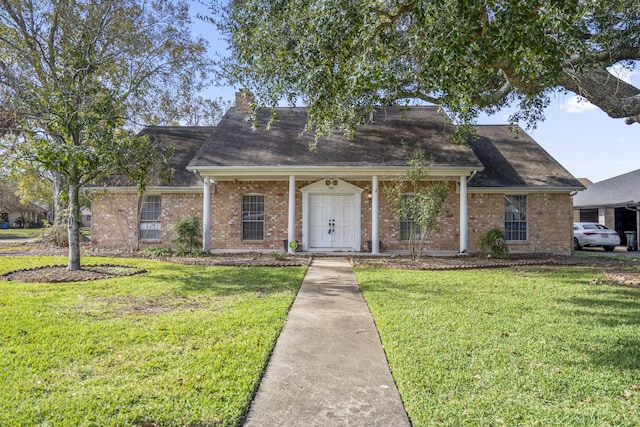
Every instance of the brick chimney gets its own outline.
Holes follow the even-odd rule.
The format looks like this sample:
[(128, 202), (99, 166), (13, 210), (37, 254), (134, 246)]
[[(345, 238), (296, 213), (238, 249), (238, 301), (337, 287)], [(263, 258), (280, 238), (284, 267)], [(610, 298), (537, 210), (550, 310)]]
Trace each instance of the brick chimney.
[(253, 103), (253, 97), (251, 93), (247, 91), (243, 90), (235, 93), (235, 108), (237, 112), (244, 113), (249, 113), (251, 103)]

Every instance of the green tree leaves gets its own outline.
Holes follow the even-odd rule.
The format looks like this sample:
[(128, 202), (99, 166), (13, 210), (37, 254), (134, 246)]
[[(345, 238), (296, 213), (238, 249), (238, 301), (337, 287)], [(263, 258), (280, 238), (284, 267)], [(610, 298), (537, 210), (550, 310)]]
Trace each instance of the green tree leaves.
[(3, 135), (13, 140), (6, 151), (16, 157), (39, 164), (65, 185), (69, 203), (69, 269), (80, 269), (78, 195), (81, 187), (110, 173), (121, 173), (135, 181), (143, 192), (150, 173), (158, 164), (166, 164), (167, 152), (159, 150), (145, 138), (134, 136), (142, 124), (154, 124), (169, 117), (179, 121), (185, 105), (203, 86), (211, 65), (205, 54), (206, 45), (203, 39), (192, 39), (187, 1), (181, 0), (104, 0), (99, 2), (86, 0), (53, 1), (49, 0), (1, 0), (0, 6), (0, 105), (10, 109), (18, 119), (10, 122), (12, 128)]
[(544, 117), (544, 109), (553, 90), (570, 90), (588, 99), (613, 117), (640, 117), (640, 90), (609, 72), (610, 65), (636, 63), (640, 58), (640, 4), (629, 0), (585, 1), (525, 0), (384, 1), (374, 0), (247, 0), (213, 8), (213, 20), (228, 37), (231, 44), (231, 55), (222, 62), (224, 79), (254, 92), (258, 106), (272, 106), (282, 100), (292, 103), (301, 102), (308, 107), (308, 128), (325, 135), (339, 127), (349, 135), (369, 109), (419, 100), (443, 105), (457, 123), (472, 123), (481, 111), (494, 112), (508, 105), (521, 107), (513, 120), (523, 120), (533, 125)]
[(398, 178), (385, 186), (386, 195), (392, 210), (399, 220), (409, 223), (410, 230), (408, 236), (409, 253), (412, 260), (417, 260), (421, 257), (427, 238), (432, 231), (436, 231), (439, 227), (438, 222), (444, 208), (444, 203), (448, 195), (448, 188), (446, 184), (441, 182), (426, 182), (429, 178), (429, 168), (425, 160), (423, 149), (418, 149), (414, 152), (408, 154), (409, 167), (406, 178)]

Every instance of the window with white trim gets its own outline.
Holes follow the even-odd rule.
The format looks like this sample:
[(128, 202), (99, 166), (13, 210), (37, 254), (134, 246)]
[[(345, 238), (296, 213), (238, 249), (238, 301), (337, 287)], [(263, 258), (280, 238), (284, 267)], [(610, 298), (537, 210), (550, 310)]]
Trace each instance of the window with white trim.
[(527, 240), (527, 230), (528, 226), (527, 217), (527, 195), (505, 195), (505, 239), (508, 241), (523, 241)]
[[(413, 209), (413, 205), (407, 202), (406, 207), (406, 214), (410, 217), (407, 217), (403, 220), (400, 221), (400, 241), (409, 241), (411, 236), (412, 229), (413, 229), (414, 241), (419, 241), (422, 237), (422, 231), (421, 226), (413, 221), (413, 217), (412, 219), (410, 213)], [(402, 198), (409, 199), (413, 199), (415, 194), (405, 194)]]
[(264, 195), (258, 194), (242, 195), (242, 241), (251, 241), (264, 240), (264, 226), (265, 222), (264, 201)]
[(140, 240), (161, 240), (161, 223), (160, 219), (161, 213), (161, 195), (148, 195), (145, 199), (141, 212), (140, 227), (140, 231), (139, 236)]

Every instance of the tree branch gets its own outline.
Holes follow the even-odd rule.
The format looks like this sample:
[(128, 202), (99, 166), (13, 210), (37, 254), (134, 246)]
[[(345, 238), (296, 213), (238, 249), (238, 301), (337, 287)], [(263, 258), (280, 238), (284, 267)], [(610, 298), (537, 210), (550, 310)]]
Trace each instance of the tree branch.
[(380, 23), (374, 28), (373, 32), (369, 38), (365, 41), (364, 45), (368, 47), (372, 44), (375, 39), (383, 30), (387, 28), (391, 28), (394, 23), (403, 16), (411, 11), (417, 5), (417, 0), (414, 0), (410, 2), (399, 7), (395, 13), (388, 12), (382, 9), (372, 8), (371, 11), (376, 14), (380, 17), (386, 18), (386, 21)]
[(638, 121), (640, 114), (640, 89), (624, 81), (607, 71), (604, 65), (596, 65), (591, 68), (576, 70), (569, 68), (563, 69), (563, 77), (560, 83), (563, 87), (583, 97), (599, 107), (613, 118), (627, 118), (627, 123), (630, 124)]

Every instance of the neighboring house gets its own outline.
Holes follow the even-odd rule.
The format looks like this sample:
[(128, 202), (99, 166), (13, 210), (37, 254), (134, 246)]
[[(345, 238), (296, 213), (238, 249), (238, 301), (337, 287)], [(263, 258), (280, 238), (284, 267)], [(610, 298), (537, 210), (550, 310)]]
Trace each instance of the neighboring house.
[(625, 232), (630, 231), (639, 231), (638, 208), (640, 201), (640, 169), (589, 185), (586, 189), (573, 197), (574, 215), (574, 221), (591, 222), (598, 222), (617, 231), (621, 238), (621, 244), (626, 246), (627, 242)]
[(9, 186), (0, 186), (0, 226), (5, 227), (18, 227), (22, 228), (25, 221), (28, 227), (41, 225), (42, 220), (46, 218), (47, 210), (37, 204), (29, 202), (25, 204), (21, 203), (19, 198), (15, 193), (16, 189)]
[[(367, 251), (370, 244), (372, 252), (408, 249), (408, 224), (394, 215), (386, 199), (385, 186), (390, 180), (407, 177), (407, 151), (421, 146), (430, 162), (430, 182), (445, 182), (449, 189), (439, 230), (430, 235), (425, 248), (429, 253), (460, 253), (476, 251), (478, 238), (492, 228), (504, 229), (512, 252), (532, 252), (570, 253), (572, 246), (571, 193), (584, 187), (521, 129), (515, 134), (508, 125), (476, 126), (478, 138), (470, 143), (470, 148), (453, 143), (450, 137), (453, 127), (436, 107), (415, 107), (405, 110), (386, 109), (369, 116), (350, 141), (337, 131), (331, 138), (321, 139), (316, 152), (308, 150), (313, 135), (300, 135), (306, 121), (305, 108), (278, 108), (279, 119), (270, 130), (253, 130), (247, 119), (246, 100), (239, 98), (215, 128), (148, 128), (146, 132), (175, 147), (175, 179), (172, 186), (151, 186), (142, 211), (141, 238), (145, 245), (170, 246), (171, 224), (181, 217), (196, 215), (203, 220), (204, 249), (223, 251), (281, 250), (285, 247), (305, 251)], [(92, 244), (104, 247), (126, 247), (135, 223), (135, 188), (113, 186), (93, 193)], [(260, 111), (260, 123), (266, 123), (269, 111)]]
[(88, 208), (84, 207), (82, 208), (81, 209), (81, 214), (80, 218), (82, 226), (85, 227), (91, 227), (92, 216), (91, 215), (91, 210)]

